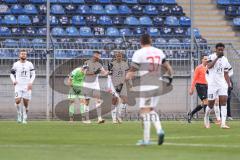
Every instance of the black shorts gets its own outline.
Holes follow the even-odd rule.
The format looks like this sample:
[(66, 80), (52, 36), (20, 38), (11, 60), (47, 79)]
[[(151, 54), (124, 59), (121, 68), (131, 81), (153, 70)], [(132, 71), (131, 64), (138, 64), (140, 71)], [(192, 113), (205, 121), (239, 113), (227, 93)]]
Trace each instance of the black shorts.
[(197, 91), (198, 97), (202, 100), (207, 99), (207, 92), (208, 88), (207, 84), (196, 84), (195, 86)]

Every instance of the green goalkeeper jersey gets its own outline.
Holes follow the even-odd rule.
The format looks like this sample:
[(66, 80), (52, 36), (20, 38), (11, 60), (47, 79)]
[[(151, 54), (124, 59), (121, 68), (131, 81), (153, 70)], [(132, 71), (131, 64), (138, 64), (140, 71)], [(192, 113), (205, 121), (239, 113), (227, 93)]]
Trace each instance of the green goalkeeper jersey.
[(70, 75), (71, 76), (72, 84), (73, 87), (82, 87), (83, 85), (84, 80), (85, 76), (85, 73), (79, 68), (77, 68), (73, 70)]

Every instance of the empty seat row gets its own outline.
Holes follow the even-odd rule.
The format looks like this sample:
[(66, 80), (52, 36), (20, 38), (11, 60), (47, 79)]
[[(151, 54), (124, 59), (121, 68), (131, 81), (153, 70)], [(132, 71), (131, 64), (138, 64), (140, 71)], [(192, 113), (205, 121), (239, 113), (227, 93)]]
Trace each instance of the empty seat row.
[(217, 4), (220, 5), (231, 5), (229, 4), (236, 5), (240, 5), (240, 0), (217, 0)]
[[(56, 27), (52, 28), (51, 33), (54, 36), (87, 36), (85, 37), (94, 36), (117, 36), (139, 36), (145, 33), (147, 33), (153, 36), (165, 35), (166, 36), (188, 36), (190, 35), (190, 31), (188, 28), (187, 30), (183, 28), (176, 28), (162, 27), (164, 28), (150, 27), (145, 28), (137, 27), (132, 29), (130, 28), (123, 28), (109, 27), (105, 28), (101, 27), (96, 27), (92, 28), (88, 27), (80, 27), (79, 29), (75, 27), (71, 26), (73, 27), (67, 27), (66, 30), (61, 27)], [(197, 34), (200, 36), (200, 33)]]
[(31, 36), (37, 35), (42, 36), (46, 36), (47, 33), (47, 29), (45, 27), (36, 29), (32, 27), (28, 27), (25, 29), (17, 28), (13, 28), (11, 29), (7, 27), (1, 26), (0, 27), (0, 36), (15, 36), (13, 35), (20, 36), (27, 35), (29, 36), (33, 35)]
[(105, 6), (97, 4), (95, 5), (90, 6), (86, 5), (82, 5), (76, 6), (71, 4), (64, 6), (57, 4), (53, 4), (55, 5), (51, 5), (51, 13), (54, 14), (64, 14), (68, 13), (77, 14), (75, 13), (82, 14), (108, 14), (112, 15), (117, 14), (139, 14), (158, 15), (158, 14), (165, 15), (170, 15), (168, 14), (175, 15), (183, 15), (183, 10), (181, 6), (175, 5), (171, 7), (164, 5), (157, 6), (155, 5), (134, 5), (130, 7), (124, 4), (118, 6), (110, 4)]
[(36, 6), (32, 4), (28, 4), (22, 5), (18, 4), (14, 4), (9, 7), (8, 5), (0, 4), (0, 14), (46, 14), (47, 8), (46, 9), (46, 5), (43, 4), (43, 5)]

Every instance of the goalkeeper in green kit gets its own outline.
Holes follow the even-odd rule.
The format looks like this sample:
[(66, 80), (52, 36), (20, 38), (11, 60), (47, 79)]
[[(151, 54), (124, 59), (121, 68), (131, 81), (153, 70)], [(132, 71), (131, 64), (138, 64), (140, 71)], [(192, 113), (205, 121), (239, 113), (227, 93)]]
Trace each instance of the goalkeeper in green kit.
[[(69, 100), (69, 112), (70, 122), (72, 122), (74, 121), (75, 105), (74, 107), (75, 100), (79, 99), (80, 103), (80, 110), (81, 114), (86, 113), (88, 114), (90, 112), (86, 111), (85, 110), (85, 98), (84, 98), (82, 90), (83, 90), (83, 85), (86, 73), (86, 71), (88, 67), (87, 65), (83, 65), (82, 67), (75, 68), (70, 74), (68, 80), (68, 84), (70, 87), (68, 98)], [(85, 115), (85, 119), (86, 118), (83, 122), (84, 123), (88, 123), (89, 121), (89, 115)]]

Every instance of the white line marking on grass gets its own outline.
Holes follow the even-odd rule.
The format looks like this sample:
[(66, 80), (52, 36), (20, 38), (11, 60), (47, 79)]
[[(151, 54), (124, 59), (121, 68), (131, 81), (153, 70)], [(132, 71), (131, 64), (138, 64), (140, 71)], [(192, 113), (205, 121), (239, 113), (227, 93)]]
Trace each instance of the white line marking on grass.
[(192, 147), (205, 147), (210, 148), (208, 147), (219, 148), (240, 148), (240, 145), (232, 145), (228, 144), (230, 145), (218, 144), (199, 144), (183, 143), (164, 143), (163, 145), (173, 146), (177, 146)]

